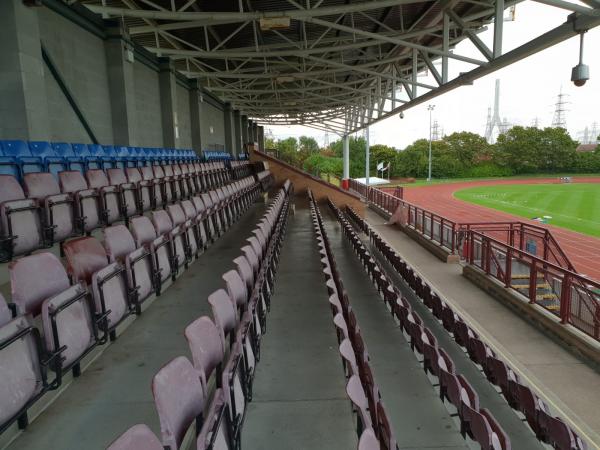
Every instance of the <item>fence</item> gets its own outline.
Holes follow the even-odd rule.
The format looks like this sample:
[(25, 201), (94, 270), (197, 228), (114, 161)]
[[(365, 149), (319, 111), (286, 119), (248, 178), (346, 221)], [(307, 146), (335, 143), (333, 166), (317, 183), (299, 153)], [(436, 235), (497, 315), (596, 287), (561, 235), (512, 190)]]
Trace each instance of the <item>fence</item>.
[(402, 225), (409, 226), (419, 233), (441, 246), (447, 249), (453, 254), (456, 252), (456, 232), (458, 228), (457, 223), (445, 217), (407, 202), (395, 196), (373, 187), (365, 185), (356, 181), (351, 179), (349, 182), (350, 188), (358, 193), (391, 215), (397, 215)]
[(571, 270), (534, 255), (525, 250), (510, 245), (480, 231), (470, 229), (467, 233), (463, 255), (469, 264), (476, 266), (488, 275), (502, 282), (505, 286), (527, 297), (530, 303), (539, 305), (559, 317), (563, 324), (570, 324), (596, 340), (600, 340), (600, 283), (585, 277)]

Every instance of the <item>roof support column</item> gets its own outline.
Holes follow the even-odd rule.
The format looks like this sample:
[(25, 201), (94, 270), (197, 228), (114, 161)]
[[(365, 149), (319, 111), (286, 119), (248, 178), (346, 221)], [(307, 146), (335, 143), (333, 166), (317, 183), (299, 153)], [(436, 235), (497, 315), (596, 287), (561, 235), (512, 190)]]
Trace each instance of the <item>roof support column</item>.
[(241, 117), (240, 112), (236, 110), (233, 113), (233, 120), (235, 135), (234, 145), (231, 151), (236, 155), (237, 155), (243, 152), (243, 147), (242, 142), (243, 142), (241, 122)]
[(367, 125), (365, 129), (366, 144), (365, 149), (365, 165), (366, 165), (365, 169), (366, 175), (365, 174), (366, 180), (366, 185), (368, 189), (370, 182), (370, 152), (369, 131), (369, 126)]
[(350, 164), (349, 163), (349, 135), (343, 135), (343, 169), (342, 186), (345, 190), (349, 188), (349, 183), (348, 181), (350, 177), (349, 168)]
[(253, 142), (255, 142), (254, 130), (254, 126), (253, 121), (249, 119), (247, 122), (248, 132), (248, 143)]
[(235, 127), (234, 123), (233, 112), (229, 103), (226, 103), (223, 110), (224, 118), (225, 147), (225, 151), (229, 152), (233, 155), (237, 155), (237, 150), (235, 144)]
[(264, 130), (264, 126), (257, 126), (258, 142), (258, 146), (260, 151), (263, 152), (265, 151)]
[(259, 130), (257, 129), (259, 128), (257, 123), (255, 121), (253, 124), (253, 138), (254, 136), (253, 142), (260, 142)]
[[(195, 153), (200, 154), (202, 147), (201, 122), (202, 112), (201, 114), (202, 106), (202, 92), (198, 80), (192, 80), (192, 87), (189, 92), (191, 132), (192, 148), (197, 152)], [(227, 137), (227, 130), (226, 135)]]
[(248, 136), (248, 119), (246, 115), (241, 115), (241, 128), (242, 144), (241, 151), (245, 153), (246, 147), (246, 143), (247, 145), (249, 141)]
[(25, 7), (21, 0), (5, 0), (0, 2), (0, 50), (2, 54), (0, 61), (0, 99), (0, 138), (15, 139), (47, 140), (51, 137), (49, 128), (48, 109), (44, 76), (45, 70), (41, 51), (39, 26), (37, 13), (38, 9)]
[(176, 78), (173, 66), (170, 60), (161, 58), (159, 65), (159, 82), (161, 109), (162, 116), (163, 144), (165, 148), (179, 148), (179, 135), (177, 110)]

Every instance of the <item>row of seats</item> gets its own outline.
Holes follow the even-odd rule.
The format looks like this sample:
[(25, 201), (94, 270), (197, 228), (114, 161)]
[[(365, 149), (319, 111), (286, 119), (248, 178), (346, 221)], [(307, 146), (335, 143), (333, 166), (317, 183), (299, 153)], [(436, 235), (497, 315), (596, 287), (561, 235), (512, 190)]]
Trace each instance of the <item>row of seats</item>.
[(346, 390), (353, 405), (353, 409), (357, 414), (357, 432), (360, 437), (358, 450), (396, 450), (398, 447), (392, 430), (376, 383), (369, 362), (368, 352), (340, 276), (338, 272), (334, 256), (332, 252), (319, 209), (310, 190), (309, 194), (311, 213), (316, 234), (333, 317), (333, 322), (336, 329), (340, 353), (346, 376), (348, 380)]
[(207, 297), (214, 317), (202, 316), (187, 326), (184, 331), (192, 357), (192, 362), (185, 356), (176, 357), (160, 369), (152, 379), (152, 390), (161, 426), (161, 440), (144, 424), (135, 425), (126, 431), (109, 446), (109, 450), (175, 450), (193, 448), (204, 449), (241, 449), (241, 432), (247, 410), (247, 404), (252, 398), (252, 384), (255, 366), (260, 357), (260, 338), (266, 332), (265, 323), (287, 221), (291, 183), (286, 181), (242, 250), (242, 255), (232, 261), (237, 268), (224, 273), (225, 289), (219, 289)]
[(389, 309), (399, 322), (401, 329), (408, 337), (412, 350), (423, 357), (424, 370), (435, 376), (439, 380), (440, 399), (449, 401), (456, 409), (461, 424), (460, 429), (463, 437), (468, 436), (481, 445), (482, 449), (511, 450), (510, 440), (489, 410), (479, 407), (479, 396), (464, 376), (455, 371), (455, 364), (448, 354), (438, 345), (437, 340), (431, 330), (424, 325), (422, 320), (402, 296), (364, 245), (351, 224), (337, 207), (329, 200), (330, 208), (334, 211), (345, 235), (350, 241), (363, 266)]
[(231, 159), (231, 157), (230, 153), (223, 151), (214, 151), (204, 150), (203, 152), (204, 158), (208, 161), (226, 161)]
[[(178, 274), (245, 212), (260, 194), (259, 186), (252, 176), (227, 185), (221, 199), (212, 191), (152, 212), (152, 217), (141, 216), (131, 219), (128, 229), (125, 225), (115, 225), (104, 228), (102, 242), (94, 237), (84, 236), (67, 241), (63, 247), (66, 269), (55, 255), (45, 252), (19, 258), (9, 264), (12, 298), (9, 305), (0, 297), (0, 434), (17, 420), (20, 428), (27, 426), (27, 409), (44, 394), (61, 386), (64, 375), (69, 371), (78, 377), (82, 359), (96, 347), (116, 339), (116, 329), (128, 316), (141, 314), (141, 304), (153, 294), (159, 295), (170, 278), (174, 280)], [(49, 381), (49, 371), (55, 374)]]
[[(372, 244), (399, 274), (459, 345), (467, 351), (470, 359), (482, 370), (488, 380), (500, 389), (501, 394), (513, 409), (523, 414), (524, 418), (538, 439), (558, 450), (587, 450), (587, 445), (561, 418), (552, 416), (548, 407), (517, 375), (466, 323), (414, 270), (409, 264), (405, 261), (351, 208), (347, 208), (347, 213), (355, 224), (370, 237)], [(414, 346), (420, 350), (424, 357), (424, 368), (440, 378), (440, 385), (445, 386), (443, 395), (459, 408), (459, 413), (465, 408), (464, 401), (460, 395), (461, 389), (470, 392), (465, 380), (458, 375), (458, 385), (448, 377), (448, 371), (453, 365), (447, 354), (440, 348), (435, 348), (431, 333), (419, 332), (422, 322), (403, 297), (387, 302), (403, 328), (410, 336)], [(485, 441), (494, 435), (493, 421), (483, 413), (485, 420), (466, 409), (467, 413), (462, 416), (464, 420), (476, 421), (479, 440)], [(471, 392), (469, 398), (473, 402), (474, 397)]]
[[(74, 170), (78, 168), (88, 169), (92, 168), (131, 167), (137, 167), (156, 164), (181, 163), (201, 161), (194, 150), (158, 148), (150, 148), (87, 144), (53, 143), (44, 141), (0, 140), (0, 173), (13, 175), (20, 179), (27, 172), (49, 171), (53, 173), (63, 170)], [(212, 158), (211, 160), (219, 161), (232, 159), (230, 155), (228, 158)]]
[(58, 179), (48, 172), (34, 172), (25, 174), (22, 185), (12, 175), (0, 175), (0, 261), (7, 261), (16, 255), (26, 254), (43, 247), (49, 247), (75, 235), (88, 234), (95, 229), (123, 220), (127, 221), (133, 217), (177, 201), (191, 198), (214, 190), (215, 197), (211, 203), (224, 196), (228, 188), (224, 185), (233, 179), (250, 176), (251, 166), (247, 163), (240, 163), (233, 174), (221, 163), (195, 163), (134, 168), (89, 169), (84, 174), (75, 170), (58, 172)]

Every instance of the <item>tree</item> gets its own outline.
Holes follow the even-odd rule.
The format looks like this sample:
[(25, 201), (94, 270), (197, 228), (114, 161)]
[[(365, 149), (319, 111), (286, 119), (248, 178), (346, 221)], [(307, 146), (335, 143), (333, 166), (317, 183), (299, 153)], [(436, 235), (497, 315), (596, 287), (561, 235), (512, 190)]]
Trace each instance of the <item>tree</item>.
[(395, 162), (397, 155), (397, 150), (394, 148), (386, 145), (380, 144), (375, 144), (370, 147), (370, 167), (371, 171), (376, 172), (377, 164), (380, 162), (384, 163), (384, 168), (390, 163), (393, 170), (395, 167)]
[(266, 136), (264, 144), (266, 150), (276, 150), (277, 148), (277, 143), (273, 138), (267, 137)]
[(463, 166), (468, 167), (478, 162), (490, 159), (490, 147), (484, 137), (475, 133), (467, 132), (456, 132), (448, 136), (444, 136), (443, 141), (448, 145), (448, 150)]
[[(354, 178), (363, 177), (365, 176), (365, 156), (366, 140), (362, 137), (353, 137), (352, 135), (349, 139), (349, 148), (350, 170), (350, 177)], [(338, 140), (331, 143), (330, 147), (336, 156), (342, 158), (343, 156), (343, 140)]]
[(305, 152), (310, 154), (319, 152), (319, 146), (317, 141), (313, 137), (305, 136), (301, 136), (299, 139), (299, 149), (301, 152)]

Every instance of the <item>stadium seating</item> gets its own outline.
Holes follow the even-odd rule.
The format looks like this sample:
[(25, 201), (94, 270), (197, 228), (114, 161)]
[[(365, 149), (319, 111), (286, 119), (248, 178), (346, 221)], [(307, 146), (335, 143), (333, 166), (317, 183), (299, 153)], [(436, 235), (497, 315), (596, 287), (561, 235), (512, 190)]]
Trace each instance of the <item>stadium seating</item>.
[[(187, 234), (186, 244), (194, 248), (188, 249), (187, 260), (196, 255), (202, 241), (215, 237), (238, 215), (245, 200), (237, 181), (252, 176), (251, 164), (246, 161), (230, 161), (236, 165), (230, 167), (221, 162), (201, 162), (188, 151), (169, 154), (151, 149), (126, 151), (124, 147), (94, 146), (30, 142), (28, 147), (24, 141), (0, 141), (3, 154), (0, 161), (0, 261), (8, 261), (14, 257), (64, 241), (77, 235), (89, 234), (98, 228), (123, 221), (127, 224), (134, 217), (155, 209), (168, 207), (171, 221), (176, 218), (179, 225), (182, 218), (193, 230)], [(190, 223), (192, 210), (188, 202), (193, 202), (194, 208), (207, 216), (201, 220), (212, 223), (200, 231), (195, 220)], [(256, 175), (263, 186), (271, 174), (264, 170)], [(183, 201), (184, 216), (171, 204)], [(199, 195), (204, 204), (201, 208), (196, 199)]]
[[(457, 344), (464, 348), (472, 362), (480, 367), (487, 379), (499, 388), (500, 392), (510, 407), (523, 414), (525, 420), (540, 441), (550, 445), (557, 450), (580, 450), (587, 449), (587, 444), (558, 417), (552, 416), (547, 405), (526, 385), (519, 378), (509, 365), (498, 357), (450, 306), (419, 276), (401, 256), (397, 253), (351, 208), (347, 207), (346, 212), (355, 226), (369, 237), (373, 246), (385, 261), (389, 263), (452, 337)], [(440, 397), (447, 400), (454, 405), (461, 420), (461, 432), (467, 434), (484, 448), (505, 449), (510, 447), (510, 441), (489, 410), (478, 409), (478, 397), (465, 378), (456, 373), (452, 360), (441, 347), (437, 347), (437, 351), (430, 345), (423, 345), (424, 369), (437, 377), (440, 385)], [(399, 293), (392, 311), (403, 329), (408, 332), (407, 319), (418, 317), (406, 300)], [(330, 202), (343, 227), (345, 234), (355, 234), (353, 227), (340, 211)]]
[[(80, 362), (94, 349), (116, 339), (117, 329), (126, 318), (142, 312), (141, 304), (154, 293), (159, 295), (169, 277), (173, 276), (208, 246), (206, 221), (230, 208), (229, 220), (223, 223), (222, 232), (234, 223), (259, 195), (259, 185), (254, 177), (250, 176), (232, 181), (225, 175), (224, 166), (211, 164), (211, 170), (222, 175), (217, 182), (228, 183), (228, 188), (221, 191), (221, 201), (207, 214), (198, 192), (190, 192), (191, 198), (151, 212), (160, 218), (153, 222), (145, 215), (131, 217), (127, 226), (120, 223), (103, 227), (101, 240), (91, 236), (73, 237), (62, 242), (66, 268), (54, 254), (42, 252), (13, 259), (9, 264), (12, 297), (9, 304), (0, 295), (0, 380), (0, 434), (17, 421), (20, 428), (26, 428), (28, 421), (27, 410), (45, 394), (60, 387), (68, 370), (76, 377), (81, 373)], [(56, 181), (49, 172), (25, 173), (24, 183), (32, 198), (25, 198), (23, 190), (13, 175), (0, 175), (0, 210), (2, 214), (2, 236), (12, 243), (10, 257), (39, 249), (50, 242), (71, 237), (79, 216), (83, 224), (90, 225), (89, 212), (96, 213), (95, 220), (100, 226), (100, 206), (98, 190), (113, 186), (106, 194), (119, 194), (123, 188), (122, 168), (107, 169), (116, 181), (115, 186), (101, 169), (63, 171), (58, 173), (62, 192), (57, 193)], [(139, 426), (117, 444), (140, 438), (142, 442), (153, 442)], [(65, 199), (70, 195), (79, 206), (74, 214), (59, 214), (58, 206), (72, 207)], [(104, 199), (103, 206), (116, 204), (119, 211), (120, 196), (114, 195), (114, 204)], [(89, 190), (84, 173), (95, 186)], [(19, 229), (18, 237), (10, 233), (15, 225)], [(246, 352), (256, 341), (248, 338)], [(70, 229), (61, 220), (69, 217)], [(42, 239), (44, 231), (48, 234), (48, 240)], [(236, 214), (231, 214), (236, 201)], [(38, 215), (38, 202), (43, 214)]]
[[(203, 316), (190, 323), (183, 331), (192, 355), (192, 363), (184, 356), (175, 357), (157, 372), (152, 381), (152, 391), (161, 427), (162, 447), (168, 449), (193, 448), (193, 440), (197, 449), (241, 449), (241, 431), (247, 411), (246, 405), (251, 399), (252, 376), (259, 352), (259, 340), (256, 335), (265, 331), (254, 328), (262, 296), (269, 291), (265, 289), (270, 277), (274, 277), (286, 226), (292, 185), (288, 181), (273, 200), (260, 223), (265, 225), (265, 245), (257, 262), (258, 271), (254, 273), (251, 268), (239, 270), (231, 270), (222, 275), (227, 289), (218, 289), (207, 298), (213, 313), (213, 318)], [(139, 424), (131, 427), (111, 444), (109, 449), (116, 450), (138, 448), (158, 449), (157, 437), (144, 425)], [(245, 256), (239, 256), (236, 267), (251, 266)], [(254, 279), (250, 285), (244, 282), (250, 276)]]

